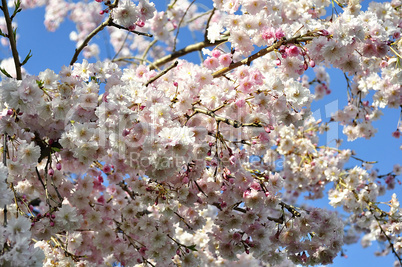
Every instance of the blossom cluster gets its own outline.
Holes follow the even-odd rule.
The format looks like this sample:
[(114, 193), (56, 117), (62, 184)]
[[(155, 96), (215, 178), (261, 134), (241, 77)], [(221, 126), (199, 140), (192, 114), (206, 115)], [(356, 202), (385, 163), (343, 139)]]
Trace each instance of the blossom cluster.
[[(377, 132), (371, 123), (381, 115), (380, 108), (394, 108), (402, 105), (401, 70), (397, 66), (402, 52), (400, 2), (373, 4), (363, 13), (358, 2), (350, 1), (337, 16), (324, 19), (331, 1), (288, 1), (236, 0), (214, 1), (214, 10), (205, 14), (198, 13), (197, 6), (186, 0), (171, 1), (166, 11), (157, 12), (153, 3), (141, 0), (137, 3), (132, 1), (100, 2), (47, 4), (47, 26), (53, 31), (69, 11), (78, 31), (70, 36), (80, 44), (89, 41), (88, 36), (103, 20), (102, 15), (109, 14), (110, 38), (116, 53), (115, 60), (73, 62), (58, 73), (48, 69), (36, 75), (25, 74), (22, 80), (3, 76), (0, 85), (0, 131), (4, 165), (0, 165), (0, 182), (2, 215), (0, 263), (15, 261), (16, 265), (44, 265), (109, 266), (118, 263), (124, 266), (231, 266), (235, 264), (273, 265), (288, 264), (313, 265), (330, 264), (345, 244), (354, 243), (363, 232), (364, 247), (374, 240), (387, 243), (384, 255), (391, 252), (400, 257), (402, 250), (399, 202), (395, 194), (390, 201), (390, 212), (385, 212), (378, 206), (378, 197), (393, 189), (401, 168), (398, 164), (384, 178), (367, 164), (350, 168), (346, 165), (354, 155), (351, 150), (321, 145), (320, 134), (329, 130), (328, 125), (312, 117), (311, 102), (331, 93), (329, 76), (324, 67), (331, 65), (342, 70), (348, 79), (349, 101), (346, 107), (332, 115), (332, 120), (340, 121), (349, 140), (372, 137)], [(161, 70), (163, 65), (185, 54), (191, 47), (176, 52), (177, 37), (174, 32), (182, 26), (194, 31), (206, 29), (205, 40), (197, 45), (206, 58), (200, 65), (180, 58), (172, 65)], [(300, 205), (300, 198), (321, 199), (329, 185), (334, 187), (327, 192), (330, 205), (342, 208), (349, 216), (345, 221), (335, 211)], [(142, 35), (126, 35), (139, 29), (154, 34), (154, 43)], [(315, 78), (311, 81), (304, 73), (314, 67)], [(92, 46), (84, 56), (94, 56), (97, 48)], [(136, 54), (138, 64), (124, 64)], [(230, 43), (230, 50), (220, 45), (225, 42)], [(93, 12), (102, 5), (101, 14)], [(154, 45), (157, 41), (169, 46)]]

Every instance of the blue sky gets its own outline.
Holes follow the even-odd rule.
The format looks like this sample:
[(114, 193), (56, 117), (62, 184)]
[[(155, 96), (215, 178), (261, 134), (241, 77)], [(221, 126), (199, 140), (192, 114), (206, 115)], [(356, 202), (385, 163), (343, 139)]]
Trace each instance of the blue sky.
[[(56, 32), (47, 32), (43, 24), (44, 16), (44, 7), (33, 10), (25, 10), (17, 15), (18, 28), (17, 32), (20, 36), (17, 45), (22, 59), (31, 49), (33, 56), (25, 67), (30, 74), (36, 74), (48, 68), (58, 73), (63, 65), (68, 65), (74, 53), (75, 43), (69, 40), (69, 33), (76, 28), (70, 21), (64, 21)], [(356, 151), (357, 156), (368, 161), (380, 161), (374, 167), (378, 169), (380, 174), (388, 173), (396, 162), (402, 165), (402, 152), (399, 148), (401, 144), (401, 139), (395, 139), (391, 135), (397, 126), (400, 110), (394, 109), (390, 110), (383, 110), (384, 114), (382, 120), (375, 122), (374, 126), (379, 129), (375, 137), (369, 140), (362, 139), (352, 142), (347, 142), (341, 131), (342, 127), (339, 127), (338, 135), (345, 140), (340, 148), (350, 148)], [(333, 266), (377, 266), (382, 265), (391, 266), (394, 260), (392, 254), (385, 257), (376, 257), (372, 254), (380, 246), (374, 242), (372, 247), (363, 250), (359, 244), (345, 247), (348, 258), (336, 258)], [(312, 111), (316, 111), (324, 121), (328, 121), (330, 114), (326, 113), (325, 108), (328, 104), (342, 107), (347, 103), (346, 82), (342, 71), (330, 70), (331, 82), (330, 87), (333, 92), (318, 103), (313, 105)], [(182, 30), (179, 36), (180, 42), (178, 49), (186, 44), (192, 42), (191, 35)], [(105, 52), (104, 39), (107, 32), (103, 31), (94, 39)], [(2, 46), (0, 50), (0, 59), (11, 57), (11, 52)], [(324, 200), (313, 204), (322, 207), (328, 207)], [(388, 192), (386, 196), (379, 199), (385, 201), (389, 200), (392, 192)], [(396, 185), (395, 192), (402, 196), (401, 186)], [(163, 6), (164, 0), (156, 0), (158, 7)], [(359, 161), (351, 160), (350, 165), (360, 165)], [(212, 1), (202, 0), (207, 6), (211, 6)], [(368, 1), (363, 1), (363, 6), (367, 7)], [(198, 55), (194, 54), (193, 59), (198, 60)], [(78, 61), (82, 60), (81, 56)]]

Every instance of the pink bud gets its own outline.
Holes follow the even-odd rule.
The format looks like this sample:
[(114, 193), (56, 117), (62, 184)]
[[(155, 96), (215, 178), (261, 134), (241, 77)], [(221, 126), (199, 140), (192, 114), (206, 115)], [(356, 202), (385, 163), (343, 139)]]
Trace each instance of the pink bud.
[(325, 30), (321, 30), (322, 35), (324, 36), (328, 36), (329, 34), (329, 32), (328, 31), (324, 29)]
[(130, 130), (128, 129), (124, 129), (122, 132), (122, 136), (124, 137), (128, 135), (130, 132)]
[(140, 20), (141, 21), (136, 22), (136, 25), (140, 27), (144, 27), (145, 26), (145, 22)]
[(279, 58), (275, 60), (275, 64), (278, 66), (282, 65), (281, 64), (281, 62)]
[(103, 168), (103, 172), (106, 173), (110, 173), (111, 172), (111, 168), (110, 165), (106, 164)]
[(218, 50), (213, 50), (212, 52), (212, 56), (216, 58), (218, 58), (221, 54), (222, 53)]
[(62, 168), (62, 166), (60, 162), (59, 161), (56, 165), (56, 169), (60, 171)]
[(50, 221), (50, 225), (52, 228), (55, 224), (53, 221)]
[(310, 60), (309, 63), (312, 68), (316, 67), (315, 66), (315, 61), (314, 60)]
[(106, 202), (105, 201), (105, 200), (103, 195), (101, 196), (97, 199), (97, 202), (102, 203)]
[(14, 113), (12, 109), (8, 109), (7, 111), (7, 115), (10, 115), (8, 116), (13, 115), (13, 113)]
[(397, 130), (393, 132), (392, 135), (394, 138), (400, 138), (401, 132), (398, 130)]
[(53, 176), (54, 175), (54, 171), (51, 167), (48, 171), (48, 175)]
[(173, 82), (173, 85), (176, 87), (178, 87), (178, 82)]
[(107, 92), (103, 94), (102, 101), (104, 102), (108, 102), (107, 99), (108, 93)]

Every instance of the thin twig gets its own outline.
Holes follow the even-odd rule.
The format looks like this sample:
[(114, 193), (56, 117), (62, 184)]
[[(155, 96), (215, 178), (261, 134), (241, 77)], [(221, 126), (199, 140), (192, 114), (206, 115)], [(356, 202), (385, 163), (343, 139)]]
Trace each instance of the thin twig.
[(143, 64), (143, 62), (145, 59), (149, 51), (152, 47), (158, 40), (156, 39), (152, 41), (148, 46), (144, 52), (142, 56), (142, 59), (141, 64)]
[(184, 14), (180, 20), (174, 40), (173, 49), (174, 52), (176, 48), (177, 39), (181, 25), (189, 9), (193, 4), (196, 1), (194, 0), (193, 0), (187, 8), (185, 12), (184, 13)]
[(115, 55), (112, 59), (112, 61), (115, 59), (122, 50), (124, 46), (124, 45), (126, 42), (129, 35), (129, 33), (127, 33), (125, 38), (121, 46)]
[(141, 35), (149, 37), (153, 37), (153, 35), (148, 33), (141, 32), (133, 30), (129, 30), (128, 28), (124, 27), (113, 22), (111, 22), (106, 26), (113, 26), (119, 29), (123, 29), (136, 34), (139, 35)]
[(183, 217), (176, 212), (173, 213), (176, 214), (185, 225), (191, 230), (193, 230), (193, 228), (187, 223)]
[(3, 162), (4, 166), (7, 166), (7, 157), (6, 159), (7, 153), (7, 134), (8, 133), (4, 132), (3, 149)]
[(164, 70), (160, 73), (149, 80), (145, 85), (146, 87), (153, 82), (159, 78), (164, 75), (169, 71), (178, 65), (178, 61), (175, 61), (173, 64), (166, 69)]
[(235, 63), (230, 64), (229, 66), (221, 69), (212, 74), (214, 78), (216, 78), (222, 76), (226, 73), (242, 65), (248, 65), (253, 61), (256, 59), (261, 57), (277, 49), (282, 45), (290, 43), (296, 43), (309, 41), (313, 39), (313, 37), (312, 36), (300, 37), (301, 36), (293, 38), (287, 40), (283, 38), (269, 47), (262, 49), (258, 52), (254, 54), (249, 57)]
[(207, 11), (201, 14), (186, 21), (187, 24), (192, 22), (198, 19), (199, 18), (204, 16), (212, 12), (212, 10), (208, 10), (210, 11)]
[[(3, 139), (4, 137), (3, 144), (3, 164), (6, 168), (7, 164), (7, 135), (4, 131)], [(5, 227), (7, 224), (7, 205), (4, 205), (4, 212), (3, 210), (4, 217), (3, 226)], [(7, 183), (7, 178), (6, 176), (5, 183)]]
[(7, 35), (10, 42), (10, 46), (11, 48), (15, 66), (16, 72), (16, 76), (17, 80), (22, 80), (21, 64), (19, 60), (19, 56), (18, 51), (16, 45), (16, 37), (13, 30), (12, 25), (12, 21), (9, 14), (7, 0), (2, 0), (2, 10), (4, 14), (4, 17), (6, 22), (8, 34)]
[(216, 9), (214, 8), (210, 11), (212, 12), (208, 19), (207, 24), (205, 28), (204, 39), (204, 41), (207, 41), (208, 39), (207, 37), (209, 25), (214, 14)]
[(193, 117), (196, 114), (200, 113), (205, 114), (215, 119), (215, 121), (219, 122), (223, 122), (236, 128), (245, 127), (262, 127), (264, 126), (259, 123), (254, 122), (252, 123), (244, 123), (234, 120), (228, 118), (222, 117), (216, 114), (212, 111), (200, 108), (195, 108), (194, 106), (193, 111), (195, 112), (189, 117)]
[[(140, 35), (144, 35), (149, 37), (153, 37), (152, 36), (151, 34), (130, 30), (113, 22), (112, 14), (110, 14), (107, 20), (101, 24), (87, 36), (83, 42), (75, 51), (75, 53), (70, 63), (70, 65), (72, 65), (77, 61), (78, 57), (78, 56), (81, 52), (88, 44), (91, 39), (98, 33), (108, 26), (113, 26), (117, 28), (126, 30), (134, 33)], [(3, 0), (1, 1), (6, 1), (4, 0)]]
[(70, 62), (70, 65), (72, 65), (77, 61), (78, 57), (78, 56), (81, 52), (88, 44), (91, 39), (98, 33), (103, 30), (106, 26), (108, 26), (111, 21), (112, 23), (112, 19), (111, 14), (108, 19), (104, 22), (101, 24), (87, 36), (81, 45), (76, 49), (72, 59)]
[(153, 65), (153, 63), (147, 59), (140, 58), (140, 57), (131, 56), (129, 57), (125, 57), (119, 58), (112, 60), (112, 62), (116, 62), (121, 61), (129, 63), (133, 64), (132, 63), (134, 62), (128, 60), (132, 59), (137, 60), (141, 62), (144, 61), (148, 63), (152, 68), (153, 69), (157, 69), (159, 72), (160, 70), (157, 66)]
[(190, 45), (184, 48), (164, 57), (159, 59), (154, 62), (153, 63), (150, 67), (151, 70), (155, 68), (155, 66), (158, 67), (171, 61), (185, 55), (195, 51), (199, 51), (203, 48), (218, 45), (227, 41), (228, 40), (227, 38), (223, 38), (223, 39), (215, 41), (215, 43), (205, 42), (205, 41)]
[(396, 251), (392, 242), (391, 238), (387, 235), (385, 231), (382, 227), (377, 216), (375, 214), (373, 210), (372, 212), (376, 220), (381, 232), (383, 233), (387, 240), (390, 246), (393, 253), (397, 258), (401, 266), (402, 266), (402, 260), (401, 258)]

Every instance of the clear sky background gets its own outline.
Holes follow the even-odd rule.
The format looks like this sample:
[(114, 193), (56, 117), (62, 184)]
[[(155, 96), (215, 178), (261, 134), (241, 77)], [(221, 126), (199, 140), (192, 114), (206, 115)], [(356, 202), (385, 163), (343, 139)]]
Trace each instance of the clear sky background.
[[(27, 69), (28, 73), (36, 75), (48, 68), (58, 73), (63, 65), (68, 65), (74, 53), (75, 45), (69, 38), (69, 33), (75, 29), (74, 24), (67, 20), (61, 24), (59, 29), (55, 32), (48, 32), (43, 25), (44, 15), (44, 7), (31, 10), (25, 10), (17, 15), (18, 29), (19, 38), (17, 44), (21, 59), (32, 49), (33, 56), (24, 67)], [(370, 161), (379, 161), (374, 166), (382, 174), (388, 173), (396, 162), (402, 165), (402, 152), (399, 148), (402, 140), (393, 138), (391, 134), (396, 129), (400, 113), (397, 109), (383, 110), (384, 114), (381, 120), (373, 124), (379, 130), (375, 137), (369, 140), (359, 139), (353, 142), (347, 142), (346, 137), (342, 135), (342, 126), (334, 127), (333, 134), (337, 135), (344, 140), (342, 148), (350, 148), (354, 150), (359, 158)], [(395, 257), (391, 254), (386, 257), (375, 257), (373, 252), (379, 249), (380, 245), (375, 243), (369, 248), (363, 250), (359, 244), (344, 247), (348, 258), (337, 257), (332, 266), (392, 266)], [(313, 105), (312, 110), (325, 121), (329, 121), (331, 111), (335, 111), (334, 107), (342, 108), (347, 102), (346, 82), (342, 72), (338, 70), (330, 70), (331, 79), (330, 88), (333, 93)], [(108, 32), (105, 30), (93, 39), (100, 45), (102, 59), (106, 58), (105, 36)], [(188, 31), (181, 30), (179, 36), (180, 42), (176, 50), (194, 41)], [(312, 205), (333, 209), (325, 199), (318, 202), (308, 202)], [(11, 57), (11, 52), (2, 46), (0, 52), (0, 59)], [(155, 0), (158, 10), (161, 10), (167, 1), (163, 0)], [(208, 7), (212, 7), (212, 0), (196, 0)], [(385, 196), (381, 197), (379, 201), (388, 201), (393, 193), (389, 191)], [(402, 197), (402, 187), (397, 184), (394, 192)], [(190, 58), (199, 64), (199, 56), (195, 53)], [(350, 166), (361, 165), (359, 161), (350, 160)], [(369, 1), (363, 1), (363, 11), (367, 8)], [(82, 62), (81, 56), (77, 62)], [(384, 205), (383, 207), (387, 212), (388, 210)], [(309, 78), (314, 78), (311, 73)], [(94, 62), (93, 58), (90, 62)]]

